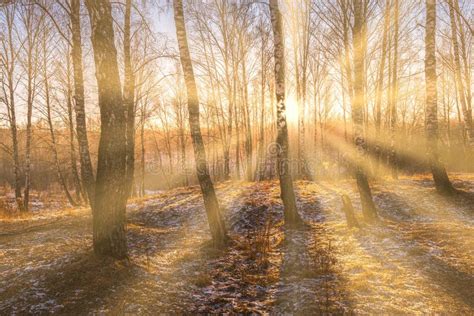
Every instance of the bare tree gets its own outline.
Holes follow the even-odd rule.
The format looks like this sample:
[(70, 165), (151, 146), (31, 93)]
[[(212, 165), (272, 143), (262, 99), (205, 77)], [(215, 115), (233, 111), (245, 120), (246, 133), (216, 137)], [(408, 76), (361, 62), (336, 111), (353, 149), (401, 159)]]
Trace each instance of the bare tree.
[(51, 56), (50, 58), (50, 53), (47, 47), (47, 41), (50, 39), (48, 35), (49, 31), (46, 25), (43, 29), (42, 40), (41, 46), (43, 55), (42, 58), (42, 66), (44, 90), (44, 97), (46, 109), (46, 119), (48, 124), (51, 140), (51, 147), (53, 154), (54, 161), (57, 177), (67, 199), (72, 206), (76, 206), (77, 205), (69, 191), (66, 180), (61, 169), (57, 146), (57, 139), (54, 127), (52, 113), (51, 95), (50, 80), (50, 73), (47, 72), (50, 67), (49, 63)]
[(354, 16), (353, 35), (353, 62), (354, 80), (353, 84), (354, 92), (354, 96), (352, 100), (352, 117), (354, 125), (354, 140), (357, 151), (355, 170), (355, 175), (360, 196), (364, 218), (369, 221), (374, 220), (377, 216), (375, 205), (373, 201), (371, 191), (366, 174), (362, 166), (364, 159), (367, 155), (366, 150), (366, 145), (364, 137), (363, 124), (365, 93), (364, 88), (365, 66), (364, 68), (365, 45), (364, 45), (366, 34), (364, 25), (366, 17), (364, 15), (363, 0), (354, 0), (353, 5)]
[[(472, 112), (470, 106), (470, 100), (469, 91), (467, 87), (465, 88), (461, 72), (462, 70), (460, 54), (460, 49), (458, 39), (458, 25), (455, 16), (455, 8), (452, 0), (448, 0), (449, 12), (450, 18), (451, 34), (451, 38), (453, 50), (454, 62), (454, 72), (456, 83), (457, 91), (459, 98), (463, 115), (464, 121), (464, 125), (469, 142), (470, 146), (474, 148), (474, 129), (472, 119)], [(466, 76), (467, 79), (471, 76)], [(457, 0), (453, 1), (457, 3)]]
[(196, 165), (197, 176), (200, 184), (212, 237), (215, 245), (220, 246), (225, 245), (227, 238), (227, 234), (224, 222), (220, 213), (219, 205), (209, 173), (205, 149), (201, 133), (200, 124), (199, 101), (192, 63), (188, 47), (182, 0), (174, 0), (174, 16), (177, 36), (180, 54), (180, 58), (184, 76), (187, 94), (188, 103), (189, 121)]
[(14, 165), (14, 176), (15, 198), (20, 209), (23, 209), (23, 205), (21, 189), (21, 170), (20, 161), (17, 117), (16, 90), (18, 85), (17, 74), (18, 55), (20, 50), (19, 46), (14, 39), (15, 34), (17, 33), (15, 21), (17, 18), (16, 16), (17, 6), (16, 2), (1, 8), (5, 21), (5, 26), (6, 30), (5, 35), (1, 37), (2, 50), (2, 54), (0, 54), (2, 66), (2, 84), (3, 100), (7, 109), (7, 118), (11, 136), (13, 161)]
[(426, 95), (425, 122), (425, 129), (428, 153), (428, 157), (436, 189), (439, 193), (448, 194), (452, 194), (454, 189), (449, 179), (445, 168), (439, 160), (438, 145), (438, 120), (437, 89), (436, 52), (436, 0), (425, 0), (426, 10), (425, 41), (425, 73)]
[(132, 66), (132, 61), (130, 48), (131, 36), (131, 14), (132, 0), (126, 0), (125, 6), (124, 25), (124, 65), (125, 67), (124, 72), (125, 76), (124, 85), (124, 102), (126, 110), (127, 122), (126, 126), (127, 130), (126, 134), (127, 148), (127, 162), (126, 175), (129, 195), (133, 184), (135, 160), (135, 111), (135, 81)]
[(27, 112), (25, 158), (24, 174), (25, 176), (24, 186), (23, 207), (27, 212), (29, 208), (29, 197), (31, 182), (31, 158), (32, 136), (32, 127), (33, 105), (37, 91), (38, 61), (39, 48), (38, 42), (40, 31), (43, 26), (43, 12), (38, 12), (36, 6), (28, 5), (21, 5), (21, 19), (26, 33), (26, 37), (23, 45), (25, 54), (23, 62), (26, 74), (26, 96)]
[(80, 19), (80, 0), (70, 0), (70, 19), (72, 38), (71, 42), (72, 48), (72, 57), (74, 84), (74, 94), (76, 121), (76, 129), (78, 142), (81, 171), (81, 176), (84, 188), (87, 193), (87, 197), (92, 208), (93, 208), (95, 200), (95, 182), (89, 149), (89, 143), (87, 134), (85, 106), (83, 68), (82, 53), (81, 22)]
[(91, 37), (94, 53), (100, 112), (101, 130), (98, 153), (97, 178), (95, 192), (95, 200), (93, 208), (93, 242), (95, 252), (100, 255), (106, 255), (121, 259), (127, 257), (127, 247), (125, 230), (126, 218), (126, 204), (128, 195), (126, 177), (126, 123), (125, 107), (122, 95), (116, 49), (115, 45), (112, 14), (110, 0), (86, 0), (86, 4), (89, 14), (92, 32)]
[(270, 0), (270, 13), (274, 39), (274, 65), (275, 86), (277, 113), (277, 126), (278, 134), (276, 142), (278, 154), (277, 168), (279, 173), (281, 196), (284, 206), (284, 213), (285, 223), (289, 225), (297, 225), (302, 221), (297, 210), (296, 201), (293, 186), (293, 182), (288, 158), (289, 157), (288, 127), (286, 117), (285, 94), (285, 66), (284, 43), (284, 38), (282, 26), (282, 17), (279, 9), (278, 0)]

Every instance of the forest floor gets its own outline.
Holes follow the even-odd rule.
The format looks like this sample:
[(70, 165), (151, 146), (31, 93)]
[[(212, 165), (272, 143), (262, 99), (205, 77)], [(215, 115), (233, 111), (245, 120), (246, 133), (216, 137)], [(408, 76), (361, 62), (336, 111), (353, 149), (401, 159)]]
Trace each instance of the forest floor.
[(453, 183), (463, 192), (449, 199), (436, 195), (429, 177), (403, 177), (396, 181), (377, 182), (373, 184), (374, 199), (379, 211), (380, 221), (374, 224), (363, 224), (360, 229), (347, 227), (341, 205), (341, 193), (351, 196), (358, 218), (362, 222), (357, 191), (353, 181), (321, 182), (297, 181), (295, 185), (299, 210), (306, 224), (304, 228), (296, 230), (287, 229), (283, 224), (278, 182), (225, 182), (217, 186), (218, 197), (224, 211), (232, 242), (225, 251), (213, 250), (209, 245), (209, 233), (199, 187), (175, 189), (142, 199), (131, 200), (128, 210), (128, 241), (130, 260), (122, 262), (96, 258), (91, 251), (91, 221), (90, 210), (83, 208), (42, 212), (27, 218), (0, 221), (0, 314), (50, 313), (81, 314), (231, 313), (308, 314), (334, 313), (379, 314), (447, 313), (445, 314), (474, 314), (474, 174), (453, 175)]

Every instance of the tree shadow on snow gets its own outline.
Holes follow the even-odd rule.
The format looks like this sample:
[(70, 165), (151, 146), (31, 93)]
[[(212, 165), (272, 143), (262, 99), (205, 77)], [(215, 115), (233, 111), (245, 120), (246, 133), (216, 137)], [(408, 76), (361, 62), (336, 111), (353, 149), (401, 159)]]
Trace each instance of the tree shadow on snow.
[(101, 307), (105, 299), (114, 291), (122, 287), (126, 287), (128, 282), (133, 278), (133, 267), (124, 262), (118, 263), (114, 259), (98, 258), (88, 249), (81, 252), (67, 255), (54, 261), (47, 269), (36, 269), (31, 277), (37, 280), (28, 288), (19, 289), (17, 296), (11, 303), (9, 312), (5, 310), (1, 313), (34, 314), (50, 313), (71, 314), (79, 315), (91, 313)]
[(280, 249), (282, 258), (280, 269), (281, 278), (277, 293), (276, 309), (277, 313), (292, 313), (304, 315), (309, 314), (340, 314), (352, 311), (352, 305), (345, 290), (344, 280), (338, 269), (335, 251), (325, 220), (320, 202), (306, 193), (303, 197), (301, 191), (296, 189), (297, 200), (300, 214), (306, 223), (303, 229), (284, 229), (285, 240)]

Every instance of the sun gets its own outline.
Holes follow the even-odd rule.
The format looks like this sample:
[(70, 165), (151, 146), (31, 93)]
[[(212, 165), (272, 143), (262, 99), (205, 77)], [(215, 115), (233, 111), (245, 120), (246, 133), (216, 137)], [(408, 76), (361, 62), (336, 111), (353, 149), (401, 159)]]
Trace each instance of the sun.
[(291, 95), (287, 97), (286, 102), (286, 114), (287, 120), (289, 124), (294, 124), (298, 122), (298, 105), (297, 101), (294, 96)]

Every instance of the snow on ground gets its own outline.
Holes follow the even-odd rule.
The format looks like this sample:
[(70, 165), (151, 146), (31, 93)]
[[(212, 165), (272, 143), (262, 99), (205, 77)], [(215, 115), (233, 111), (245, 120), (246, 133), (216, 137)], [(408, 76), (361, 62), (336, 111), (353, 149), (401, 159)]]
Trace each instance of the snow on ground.
[(363, 224), (361, 229), (347, 229), (339, 195), (348, 194), (353, 202), (358, 220), (362, 222), (357, 191), (353, 181), (321, 182), (298, 181), (295, 185), (299, 210), (305, 222), (304, 227), (290, 230), (284, 227), (278, 182), (274, 181), (257, 183), (227, 182), (217, 185), (217, 192), (227, 223), (232, 242), (224, 252), (210, 248), (208, 228), (199, 189), (195, 187), (171, 190), (146, 198), (131, 201), (128, 211), (128, 238), (130, 262), (120, 262), (96, 258), (91, 252), (91, 219), (89, 210), (81, 209), (48, 213), (60, 214), (38, 220), (6, 221), (0, 223), (0, 314), (47, 313), (130, 313), (134, 314), (175, 313), (212, 313), (235, 312), (320, 314), (324, 313), (391, 314), (434, 313), (469, 314), (474, 312), (474, 176), (456, 175), (454, 184), (467, 193), (448, 198), (436, 196), (428, 177), (409, 177), (373, 184), (374, 199), (379, 210), (380, 222), (369, 225)]

